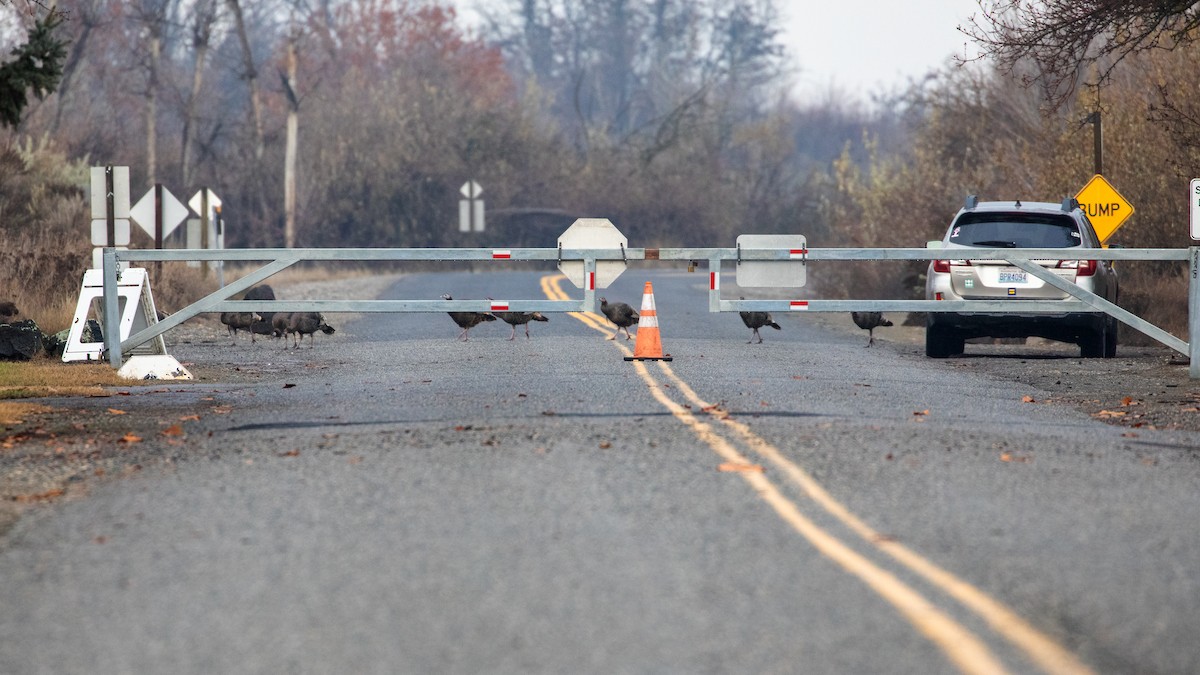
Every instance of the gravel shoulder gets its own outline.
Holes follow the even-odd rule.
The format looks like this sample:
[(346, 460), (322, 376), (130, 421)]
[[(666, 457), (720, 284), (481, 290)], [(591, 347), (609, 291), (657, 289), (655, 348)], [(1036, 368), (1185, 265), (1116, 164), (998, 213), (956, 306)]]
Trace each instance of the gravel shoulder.
[[(1070, 406), (1106, 423), (1132, 429), (1200, 431), (1200, 380), (1190, 379), (1187, 357), (1164, 346), (1119, 346), (1116, 359), (1085, 359), (1080, 357), (1078, 346), (1030, 337), (1024, 344), (990, 344), (968, 343), (964, 355), (937, 361), (940, 367), (950, 367), (1028, 385), (1031, 403)], [(900, 326), (902, 317), (892, 317), (896, 326), (876, 329), (876, 345), (924, 360), (924, 326)], [(833, 327), (861, 333), (847, 317), (828, 315), (822, 318)]]
[[(188, 434), (199, 432), (199, 417), (226, 414), (232, 409), (232, 396), (242, 385), (285, 382), (289, 368), (306, 368), (302, 361), (249, 366), (236, 360), (236, 350), (229, 350), (229, 358), (203, 363), (183, 363), (197, 379), (189, 382), (131, 383), (130, 387), (112, 388), (101, 397), (45, 399), (26, 401), (19, 415), (0, 420), (0, 538), (26, 509), (48, 502), (84, 496), (93, 480), (137, 475), (147, 470), (169, 470), (186, 449)], [(1164, 347), (1120, 347), (1116, 359), (1081, 359), (1077, 347), (1033, 339), (1025, 344), (968, 344), (964, 356), (938, 361), (935, 367), (960, 369), (1029, 386), (1029, 404), (1070, 406), (1106, 423), (1128, 428), (1131, 437), (1152, 429), (1200, 431), (1200, 380), (1191, 380), (1186, 358)], [(376, 297), (398, 278), (392, 275), (292, 283), (275, 287), (279, 298)], [(191, 320), (166, 335), (168, 346), (199, 344), (209, 347), (236, 343), (213, 315)], [(903, 358), (924, 359), (924, 327), (900, 325), (902, 317), (891, 317), (897, 326), (876, 329), (876, 349), (893, 351)], [(806, 318), (866, 344), (865, 333), (854, 326), (848, 315), (816, 314)], [(339, 314), (333, 323), (343, 326), (355, 317)]]

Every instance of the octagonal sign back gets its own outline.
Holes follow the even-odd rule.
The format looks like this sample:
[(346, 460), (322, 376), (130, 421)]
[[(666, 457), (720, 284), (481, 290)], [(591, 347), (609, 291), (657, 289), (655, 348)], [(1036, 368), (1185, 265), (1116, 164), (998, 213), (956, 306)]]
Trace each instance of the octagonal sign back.
[[(558, 245), (563, 249), (615, 249), (628, 248), (628, 240), (608, 219), (598, 218), (579, 218), (558, 238)], [(605, 288), (618, 278), (625, 269), (627, 264), (624, 260), (614, 261), (597, 261), (596, 288)], [(578, 288), (586, 288), (584, 262), (579, 260), (563, 260), (558, 266), (561, 272)]]

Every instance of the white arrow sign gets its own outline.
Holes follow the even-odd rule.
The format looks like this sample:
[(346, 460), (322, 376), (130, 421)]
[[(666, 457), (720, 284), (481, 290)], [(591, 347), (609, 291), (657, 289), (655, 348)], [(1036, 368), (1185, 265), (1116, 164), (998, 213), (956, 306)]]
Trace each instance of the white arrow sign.
[(461, 196), (471, 199), (478, 198), (482, 192), (481, 186), (475, 180), (471, 180), (463, 184), (463, 185), (460, 189)]
[(208, 209), (213, 210), (218, 209), (222, 206), (222, 202), (212, 190), (200, 190), (189, 200), (188, 204), (194, 212), (203, 216), (202, 210), (204, 206), (202, 202), (204, 193), (207, 192), (208, 198)]
[[(166, 239), (190, 214), (187, 207), (182, 204), (167, 188), (161, 187), (161, 221), (162, 231), (161, 236)], [(155, 194), (156, 188), (152, 188), (130, 209), (130, 216), (149, 236), (154, 237), (157, 218), (155, 211)]]
[(480, 197), (482, 190), (481, 186), (474, 180), (468, 180), (460, 189), (460, 193), (466, 198), (459, 201), (459, 212), (460, 216), (459, 227), (459, 232), (482, 232), (485, 228), (485, 220), (484, 201)]

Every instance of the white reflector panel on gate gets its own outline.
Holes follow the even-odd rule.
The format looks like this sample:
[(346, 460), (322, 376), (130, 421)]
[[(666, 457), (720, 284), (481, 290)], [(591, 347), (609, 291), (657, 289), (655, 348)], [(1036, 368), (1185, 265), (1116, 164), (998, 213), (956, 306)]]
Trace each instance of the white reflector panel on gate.
[(806, 280), (806, 263), (807, 253), (806, 238), (802, 235), (756, 235), (744, 234), (737, 237), (736, 244), (742, 251), (767, 249), (787, 252), (787, 258), (782, 260), (741, 260), (736, 266), (736, 283), (742, 287), (761, 287), (792, 288), (805, 286)]

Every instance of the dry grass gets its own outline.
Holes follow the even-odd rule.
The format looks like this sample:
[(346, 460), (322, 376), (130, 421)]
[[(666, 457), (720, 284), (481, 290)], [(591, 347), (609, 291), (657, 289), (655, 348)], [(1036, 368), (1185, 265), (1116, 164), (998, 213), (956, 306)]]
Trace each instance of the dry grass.
[(118, 376), (117, 371), (107, 364), (90, 363), (65, 363), (52, 359), (36, 359), (23, 362), (0, 362), (0, 399), (13, 399), (52, 396), (85, 396), (103, 394), (102, 387), (128, 385), (129, 381)]
[[(1160, 270), (1144, 269), (1150, 263), (1122, 264), (1119, 271), (1121, 275), (1121, 295), (1119, 303), (1122, 308), (1176, 336), (1186, 340), (1188, 336), (1188, 280), (1184, 270), (1164, 273)], [(1121, 344), (1140, 345), (1154, 345), (1159, 343), (1140, 332), (1122, 325), (1120, 339)]]
[(39, 414), (52, 411), (52, 408), (40, 404), (21, 402), (0, 401), (0, 425), (10, 426), (23, 423), (26, 417), (33, 414)]

